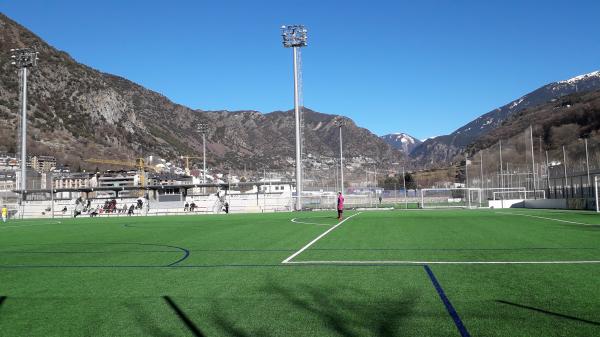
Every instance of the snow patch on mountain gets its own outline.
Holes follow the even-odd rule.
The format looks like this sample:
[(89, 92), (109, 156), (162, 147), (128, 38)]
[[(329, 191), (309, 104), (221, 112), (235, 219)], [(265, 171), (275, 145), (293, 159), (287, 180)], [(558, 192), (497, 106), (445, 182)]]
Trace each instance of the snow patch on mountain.
[(405, 133), (393, 133), (391, 134), (385, 135), (381, 137), (385, 142), (389, 144), (393, 147), (402, 151), (407, 154), (408, 154), (418, 145), (423, 142)]
[(599, 77), (600, 79), (600, 71), (595, 71), (590, 73), (577, 76), (567, 80), (559, 81), (558, 84), (574, 84), (577, 82), (595, 77)]

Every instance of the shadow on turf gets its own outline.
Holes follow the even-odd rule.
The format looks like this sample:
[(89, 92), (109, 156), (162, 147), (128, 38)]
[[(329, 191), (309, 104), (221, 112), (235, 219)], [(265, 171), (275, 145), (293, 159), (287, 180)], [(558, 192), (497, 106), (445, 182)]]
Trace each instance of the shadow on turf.
[(502, 300), (496, 300), (497, 303), (499, 303), (516, 307), (529, 310), (534, 311), (553, 316), (571, 320), (589, 324), (593, 325), (600, 326), (600, 322), (597, 322), (579, 318), (554, 312), (549, 311), (542, 309), (529, 306)]
[(191, 333), (196, 337), (203, 337), (205, 336), (202, 332), (176, 304), (169, 296), (163, 296), (163, 298), (166, 302), (176, 314), (179, 318), (186, 326)]
[[(383, 299), (374, 300), (372, 296), (361, 290), (345, 287), (343, 289), (331, 287), (319, 287), (308, 285), (302, 285), (286, 287), (271, 282), (264, 290), (270, 296), (274, 296), (283, 300), (299, 310), (299, 314), (298, 321), (305, 321), (316, 320), (321, 322), (323, 327), (332, 333), (323, 333), (323, 335), (334, 335), (353, 337), (367, 335), (383, 337), (391, 337), (413, 335), (415, 331), (402, 331), (402, 321), (412, 315), (415, 304), (420, 294), (416, 291), (406, 291), (411, 295), (393, 300)], [(268, 333), (261, 328), (257, 330), (247, 330), (238, 326), (232, 321), (219, 309), (213, 309), (213, 321), (219, 328), (232, 337), (248, 337), (252, 336), (269, 337)], [(268, 321), (264, 324), (273, 324)]]

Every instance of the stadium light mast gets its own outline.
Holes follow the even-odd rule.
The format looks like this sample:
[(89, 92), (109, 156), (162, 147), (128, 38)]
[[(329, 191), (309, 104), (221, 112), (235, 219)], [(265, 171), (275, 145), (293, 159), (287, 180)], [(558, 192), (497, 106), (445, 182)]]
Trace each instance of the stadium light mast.
[(536, 194), (537, 184), (536, 186), (535, 166), (534, 146), (533, 141), (533, 129), (531, 124), (530, 126), (530, 138), (531, 146), (532, 166), (532, 176), (533, 182), (532, 180), (534, 195), (534, 199), (537, 199)]
[(345, 122), (342, 118), (338, 118), (335, 120), (335, 124), (339, 129), (339, 138), (340, 160), (340, 174), (341, 186), (340, 191), (344, 194), (344, 176), (343, 155), (343, 151), (342, 132), (342, 128), (345, 124)]
[(285, 25), (281, 27), (284, 48), (293, 48), (293, 60), (294, 82), (294, 99), (295, 121), (296, 147), (296, 188), (297, 192), (296, 209), (301, 211), (302, 207), (301, 199), (302, 189), (302, 174), (301, 151), (300, 117), (299, 78), (299, 69), (298, 65), (299, 61), (298, 48), (307, 46), (307, 29), (302, 25)]
[(38, 58), (38, 52), (31, 48), (23, 48), (21, 49), (11, 49), (11, 56), (12, 60), (11, 64), (15, 65), (19, 69), (22, 83), (21, 90), (21, 124), (21, 179), (20, 186), (22, 202), (23, 205), (26, 187), (26, 142), (27, 120), (27, 72), (28, 68), (36, 66)]
[[(206, 157), (205, 136), (208, 129), (208, 124), (203, 122), (202, 122), (198, 124), (197, 131), (202, 134), (203, 146), (203, 184), (206, 184)], [(206, 188), (204, 185), (203, 190), (203, 194), (205, 194)]]

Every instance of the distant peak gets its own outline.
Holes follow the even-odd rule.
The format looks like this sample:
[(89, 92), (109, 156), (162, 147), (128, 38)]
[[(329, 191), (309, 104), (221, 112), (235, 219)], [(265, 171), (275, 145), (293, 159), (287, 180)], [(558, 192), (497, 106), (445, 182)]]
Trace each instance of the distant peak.
[(600, 77), (600, 71), (595, 71), (590, 73), (577, 76), (567, 80), (560, 81), (557, 83), (562, 84), (572, 84), (580, 81), (583, 80), (594, 77)]

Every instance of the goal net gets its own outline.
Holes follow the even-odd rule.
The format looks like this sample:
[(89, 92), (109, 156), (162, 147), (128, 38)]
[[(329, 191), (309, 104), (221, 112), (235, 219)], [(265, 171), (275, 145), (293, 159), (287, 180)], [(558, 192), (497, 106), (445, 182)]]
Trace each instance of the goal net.
[(522, 200), (529, 199), (545, 199), (545, 190), (513, 190), (511, 191), (493, 191), (493, 200), (513, 200), (524, 199)]
[(478, 188), (430, 188), (430, 189), (421, 189), (421, 208), (475, 208), (484, 207), (482, 195), (482, 190)]

